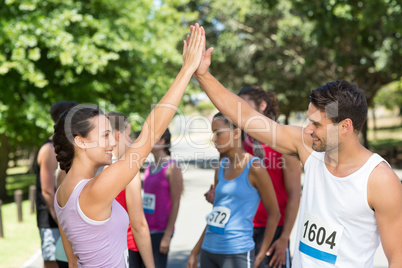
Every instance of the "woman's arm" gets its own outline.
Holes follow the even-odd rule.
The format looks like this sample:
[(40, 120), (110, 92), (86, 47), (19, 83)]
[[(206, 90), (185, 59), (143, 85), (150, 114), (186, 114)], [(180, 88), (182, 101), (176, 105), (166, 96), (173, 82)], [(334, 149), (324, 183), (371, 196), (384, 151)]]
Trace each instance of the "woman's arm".
[(127, 208), (131, 225), (131, 229), (138, 249), (145, 266), (145, 267), (150, 268), (155, 267), (153, 258), (152, 247), (149, 228), (143, 211), (142, 201), (141, 194), (141, 180), (139, 172), (130, 183), (126, 187), (125, 195)]
[(205, 236), (206, 228), (205, 228), (200, 238), (195, 246), (191, 252), (187, 263), (187, 268), (197, 268), (198, 264), (198, 257), (201, 251), (201, 247)]
[(273, 239), (280, 217), (280, 213), (279, 208), (274, 189), (271, 179), (266, 169), (260, 161), (255, 161), (251, 167), (249, 179), (251, 184), (258, 190), (260, 196), (269, 216), (266, 225), (263, 242), (260, 251), (256, 257), (254, 267), (258, 267), (260, 263), (264, 258), (269, 247)]
[[(183, 66), (176, 78), (166, 93), (161, 100), (151, 112), (147, 118), (144, 124), (140, 135), (127, 151), (123, 159), (116, 162), (103, 171), (86, 185), (80, 198), (80, 205), (83, 207), (91, 207), (92, 215), (86, 214), (89, 218), (100, 220), (107, 218), (110, 214), (110, 205), (113, 200), (128, 184), (135, 176), (146, 159), (155, 143), (160, 139), (174, 115), (188, 83), (199, 64), (205, 39), (203, 29), (197, 25), (191, 32), (191, 37), (188, 44), (184, 40), (183, 57)], [(82, 197), (85, 193), (87, 197)]]
[[(189, 259), (187, 263), (187, 268), (197, 268), (198, 262), (198, 257), (201, 251), (201, 247), (205, 236), (206, 230), (207, 227), (206, 227), (203, 232), (199, 240), (191, 252)], [(214, 185), (213, 189), (216, 189), (216, 187), (218, 183), (218, 172), (219, 168), (218, 167), (215, 171), (214, 178)], [(212, 199), (212, 203), (214, 202)]]
[(284, 218), (284, 222), (282, 232), (280, 236), (271, 246), (268, 251), (271, 256), (273, 254), (271, 261), (269, 265), (273, 267), (279, 267), (283, 264), (286, 264), (286, 250), (288, 246), (290, 234), (294, 224), (298, 211), (301, 194), (301, 165), (299, 160), (296, 156), (283, 155), (284, 165), (283, 173), (285, 186), (286, 191), (288, 195), (288, 200), (286, 206)]
[(167, 254), (169, 251), (171, 238), (173, 233), (175, 223), (177, 218), (180, 202), (181, 195), (183, 190), (183, 179), (181, 169), (175, 161), (172, 161), (169, 166), (166, 174), (168, 178), (170, 187), (171, 206), (171, 210), (170, 212), (166, 229), (160, 245), (160, 252), (163, 254)]

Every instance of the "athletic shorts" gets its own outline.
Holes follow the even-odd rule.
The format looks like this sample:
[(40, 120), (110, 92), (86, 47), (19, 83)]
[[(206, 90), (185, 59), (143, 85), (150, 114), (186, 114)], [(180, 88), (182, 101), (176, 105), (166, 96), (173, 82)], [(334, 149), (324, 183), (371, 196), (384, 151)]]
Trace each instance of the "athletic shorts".
[(202, 249), (200, 257), (200, 267), (203, 268), (253, 268), (255, 256), (254, 249), (248, 252), (239, 254), (215, 254)]
[(41, 247), (43, 259), (45, 261), (56, 261), (56, 255), (55, 257), (56, 247), (56, 243), (60, 236), (60, 233), (58, 228), (39, 228), (41, 240)]
[[(253, 237), (255, 244), (255, 254), (258, 254), (262, 245), (262, 244), (264, 237), (265, 227), (254, 227), (253, 233)], [(280, 268), (290, 268), (291, 266), (290, 254), (289, 249), (289, 241), (288, 244), (286, 251), (286, 264), (281, 266)], [(268, 263), (272, 260), (272, 255), (270, 256), (266, 256), (261, 263), (260, 262), (259, 268), (271, 268)], [(283, 226), (278, 226), (275, 232), (273, 240), (271, 244), (279, 238), (282, 232), (283, 228)]]

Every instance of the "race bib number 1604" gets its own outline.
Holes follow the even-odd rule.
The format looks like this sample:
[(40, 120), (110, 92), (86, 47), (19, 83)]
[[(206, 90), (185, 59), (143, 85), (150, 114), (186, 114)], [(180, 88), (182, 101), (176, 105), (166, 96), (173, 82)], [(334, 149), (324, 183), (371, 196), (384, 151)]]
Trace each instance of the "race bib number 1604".
[(303, 219), (303, 227), (300, 240), (299, 251), (314, 258), (328, 263), (335, 264), (338, 254), (341, 239), (344, 227), (340, 225), (324, 221), (313, 216), (306, 212)]

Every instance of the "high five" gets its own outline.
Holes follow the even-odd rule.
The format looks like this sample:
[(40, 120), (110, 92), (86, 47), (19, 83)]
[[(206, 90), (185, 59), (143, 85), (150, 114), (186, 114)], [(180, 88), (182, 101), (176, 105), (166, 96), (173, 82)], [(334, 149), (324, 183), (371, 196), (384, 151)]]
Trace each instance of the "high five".
[[(174, 115), (181, 98), (191, 77), (199, 65), (202, 55), (202, 49), (205, 45), (204, 32), (203, 28), (197, 25), (191, 29), (191, 36), (188, 42), (184, 40), (183, 55), (183, 65), (175, 80), (159, 103), (148, 116), (138, 138), (125, 153), (124, 157), (112, 164), (112, 152), (117, 143), (112, 135), (112, 128), (109, 121), (97, 106), (77, 106), (62, 115), (56, 124), (53, 141), (60, 167), (68, 173), (60, 186), (55, 197), (55, 208), (60, 227), (63, 243), (68, 259), (69, 264), (81, 267), (126, 267), (126, 263), (128, 251), (126, 238), (128, 225), (128, 217), (126, 211), (115, 201), (115, 197), (131, 182), (153, 147), (163, 134)], [(95, 176), (96, 170), (105, 165), (111, 165), (99, 174)]]
[(200, 65), (195, 74), (196, 79), (217, 108), (251, 136), (257, 140), (264, 143), (283, 154), (297, 155), (304, 165), (305, 175), (302, 199), (299, 214), (298, 231), (293, 263), (293, 267), (372, 267), (374, 254), (378, 246), (380, 237), (390, 267), (402, 267), (402, 190), (399, 179), (384, 159), (366, 149), (359, 143), (358, 134), (367, 115), (367, 104), (364, 96), (357, 86), (345, 81), (334, 81), (311, 92), (307, 116), (309, 121), (307, 127), (283, 126), (254, 110), (242, 99), (230, 92), (209, 73), (208, 68), (211, 62), (212, 47), (204, 52)]

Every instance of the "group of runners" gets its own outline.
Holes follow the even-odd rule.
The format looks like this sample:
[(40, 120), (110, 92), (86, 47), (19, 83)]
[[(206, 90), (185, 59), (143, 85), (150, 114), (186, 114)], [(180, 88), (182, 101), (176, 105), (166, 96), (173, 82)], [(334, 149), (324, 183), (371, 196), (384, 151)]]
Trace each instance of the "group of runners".
[[(260, 89), (245, 89), (237, 96), (222, 86), (208, 71), (211, 61), (212, 48), (205, 50), (205, 30), (197, 24), (190, 27), (191, 33), (183, 43), (183, 66), (169, 89), (147, 118), (137, 139), (131, 143), (128, 126), (116, 127), (111, 117), (122, 117), (103, 113), (97, 106), (76, 106), (61, 115), (54, 128), (53, 143), (60, 167), (66, 174), (54, 197), (54, 206), (64, 247), (69, 265), (81, 267), (126, 267), (128, 258), (127, 233), (129, 222), (141, 221), (147, 215), (163, 215), (168, 224), (159, 227), (161, 219), (147, 218), (151, 233), (136, 243), (146, 267), (166, 263), (163, 258), (157, 261), (155, 252), (163, 254), (168, 252), (182, 189), (182, 179), (180, 169), (164, 150), (166, 131), (189, 81), (193, 75), (219, 111), (212, 121), (213, 141), (222, 157), (213, 186), (207, 196), (214, 207), (206, 219), (206, 229), (192, 251), (187, 266), (197, 267), (199, 254), (200, 267), (257, 267), (261, 264), (277, 267), (289, 264), (288, 244), (289, 234), (295, 220), (300, 196), (300, 161), (304, 168), (305, 176), (299, 212), (296, 241), (292, 263), (292, 267), (372, 267), (374, 254), (381, 240), (390, 267), (402, 267), (402, 187), (399, 179), (386, 162), (379, 156), (370, 152), (359, 143), (358, 134), (367, 115), (367, 104), (364, 96), (357, 86), (342, 80), (329, 83), (311, 92), (307, 115), (309, 122), (305, 127), (279, 125), (265, 110), (270, 104), (269, 97), (263, 102), (256, 95)], [(130, 215), (130, 205), (136, 215), (141, 208), (133, 204), (139, 199), (139, 180), (136, 174), (152, 150), (157, 161), (145, 172), (153, 180), (144, 179), (144, 214), (137, 220)], [(284, 163), (294, 179), (289, 182), (269, 171), (266, 161), (276, 153), (275, 157), (290, 159)], [(243, 150), (241, 128), (247, 133)], [(149, 248), (159, 244), (152, 257)], [(275, 256), (264, 264), (266, 254)], [(127, 141), (116, 151), (121, 139)], [(258, 243), (258, 251), (253, 251), (256, 245), (253, 236)], [(276, 198), (281, 190), (284, 197)], [(173, 213), (164, 212), (168, 207)], [(171, 202), (165, 201), (168, 194)], [(132, 187), (133, 195), (128, 194)]]

